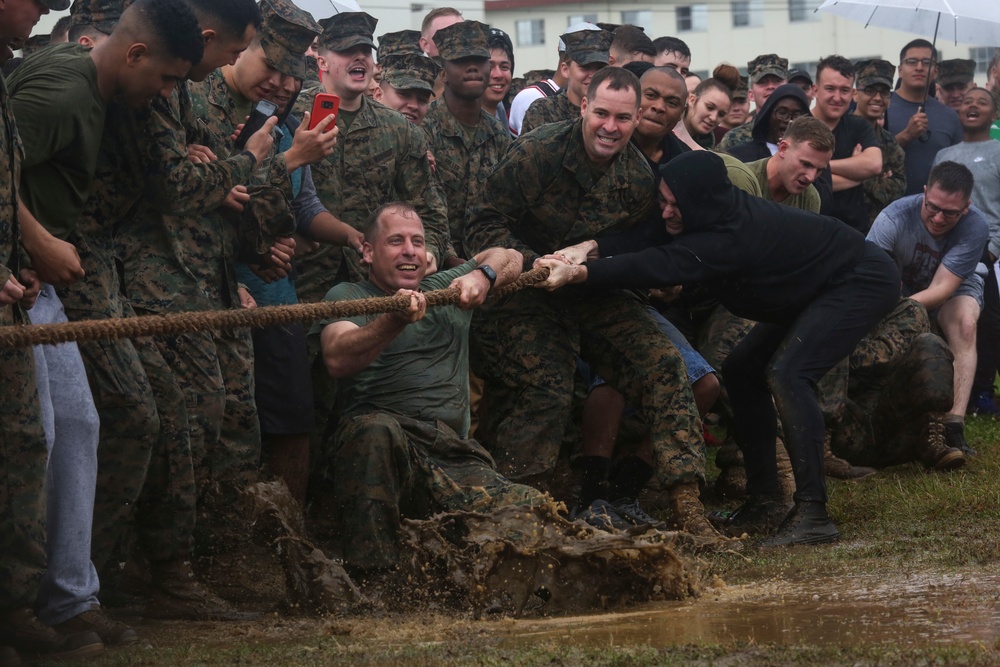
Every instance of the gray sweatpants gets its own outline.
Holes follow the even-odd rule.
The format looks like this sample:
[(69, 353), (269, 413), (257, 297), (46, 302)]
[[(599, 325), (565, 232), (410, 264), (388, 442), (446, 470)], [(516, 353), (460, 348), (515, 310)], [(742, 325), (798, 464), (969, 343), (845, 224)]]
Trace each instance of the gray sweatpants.
[[(77, 343), (34, 346), (37, 383), (43, 422), (49, 453), (46, 482), (47, 552), (48, 568), (41, 581), (37, 598), (37, 617), (49, 626), (61, 623), (98, 605), (99, 580), (91, 559), (91, 534), (97, 471), (97, 451), (99, 435), (99, 419)], [(29, 313), (32, 324), (67, 322), (61, 301), (52, 286), (44, 285), (36, 303)]]

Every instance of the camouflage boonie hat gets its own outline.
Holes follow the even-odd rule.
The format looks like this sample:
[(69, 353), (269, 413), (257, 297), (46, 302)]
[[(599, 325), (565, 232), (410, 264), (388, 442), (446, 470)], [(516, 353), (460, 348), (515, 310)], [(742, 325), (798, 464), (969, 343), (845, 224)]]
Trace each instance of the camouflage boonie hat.
[(131, 1), (119, 0), (74, 0), (71, 10), (71, 23), (72, 27), (89, 26), (103, 33), (110, 35), (120, 19), (122, 14)]
[(323, 30), (319, 43), (325, 48), (335, 52), (344, 51), (358, 45), (366, 45), (376, 48), (373, 36), (378, 20), (365, 12), (342, 12), (319, 22)]
[(751, 84), (759, 82), (762, 77), (769, 75), (773, 75), (783, 80), (787, 80), (788, 74), (788, 60), (773, 54), (767, 54), (758, 56), (747, 64), (747, 69)]
[(951, 59), (949, 60), (944, 60), (938, 63), (937, 77), (936, 81), (938, 85), (944, 86), (956, 83), (969, 84), (974, 80), (976, 65), (975, 61), (970, 59)]
[(287, 0), (261, 0), (260, 5), (263, 22), (258, 35), (261, 46), (270, 65), (283, 74), (304, 80), (307, 73), (305, 53), (322, 30), (310, 14), (299, 8)]
[(433, 36), (433, 40), (441, 58), (445, 60), (454, 60), (470, 57), (490, 59), (490, 54), (486, 32), (488, 26), (476, 21), (462, 21), (440, 29)]
[(398, 90), (409, 90), (416, 89), (434, 92), (434, 84), (441, 67), (431, 58), (422, 54), (404, 54), (388, 57), (381, 61), (382, 67), (382, 80)]
[(748, 77), (741, 75), (739, 84), (732, 94), (732, 98), (735, 100), (748, 98), (748, 84), (749, 82)]
[(875, 85), (883, 85), (888, 87), (891, 91), (896, 70), (896, 66), (888, 61), (881, 59), (869, 59), (861, 61), (856, 64), (857, 73), (856, 88), (861, 89)]
[(607, 64), (609, 60), (609, 51), (613, 38), (612, 33), (602, 29), (597, 31), (589, 30), (583, 30), (576, 32), (563, 34), (559, 37), (566, 44), (566, 54), (580, 66), (597, 62)]
[(378, 42), (378, 52), (380, 64), (386, 57), (392, 56), (407, 55), (419, 55), (423, 56), (424, 52), (419, 43), (421, 33), (416, 30), (403, 30), (401, 31), (386, 33), (379, 37)]

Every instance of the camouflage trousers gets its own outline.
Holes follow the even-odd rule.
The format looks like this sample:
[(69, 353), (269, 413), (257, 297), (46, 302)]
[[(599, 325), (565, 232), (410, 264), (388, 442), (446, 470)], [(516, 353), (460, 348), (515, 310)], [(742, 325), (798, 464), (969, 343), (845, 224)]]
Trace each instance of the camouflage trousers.
[(909, 299), (904, 299), (858, 346), (849, 358), (849, 380), (843, 406), (828, 423), (833, 451), (856, 465), (884, 467), (916, 460), (925, 445), (923, 430), (929, 415), (946, 412), (951, 406), (953, 398), (953, 356), (946, 342), (931, 332), (928, 316), (923, 306)]
[(225, 390), (224, 413), (219, 439), (215, 447), (209, 447), (207, 454), (210, 480), (219, 482), (241, 488), (255, 481), (260, 462), (261, 448), (261, 432), (255, 399), (255, 387), (252, 338), (248, 329), (217, 333), (215, 340)]
[(399, 536), (402, 518), (424, 518), (442, 511), (487, 511), (509, 505), (540, 505), (547, 498), (534, 488), (509, 481), (495, 471), (493, 459), (477, 441), (461, 437), (443, 422), (425, 422), (389, 413), (381, 412), (343, 418), (335, 437), (334, 490), (344, 560), (350, 566), (365, 569), (393, 567), (399, 560)]
[(484, 394), (489, 405), (481, 436), (496, 457), (499, 471), (511, 479), (544, 487), (554, 470), (570, 417), (577, 357), (583, 357), (597, 373), (624, 396), (628, 404), (637, 407), (651, 434), (657, 479), (662, 488), (703, 479), (705, 459), (702, 429), (681, 354), (664, 336), (639, 300), (626, 292), (589, 292), (569, 290), (559, 295), (538, 290), (525, 290), (478, 314), (473, 323), (475, 356), (474, 371), (486, 381)]
[[(33, 605), (40, 579), (46, 567), (45, 544), (45, 485), (47, 453), (46, 437), (43, 429), (36, 385), (34, 359), (30, 348), (0, 349), (0, 590), (0, 612)], [(4, 305), (0, 310), (0, 326), (12, 326), (16, 324), (14, 307)]]

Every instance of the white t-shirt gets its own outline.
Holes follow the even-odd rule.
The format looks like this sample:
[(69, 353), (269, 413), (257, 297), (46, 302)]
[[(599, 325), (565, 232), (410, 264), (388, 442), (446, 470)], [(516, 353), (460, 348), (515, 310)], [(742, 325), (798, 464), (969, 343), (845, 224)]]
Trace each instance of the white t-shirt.
[[(546, 96), (537, 86), (533, 85), (524, 89), (516, 95), (511, 104), (511, 108), (508, 118), (508, 122), (511, 135), (516, 139), (519, 135), (525, 114), (530, 106), (533, 102)], [(554, 80), (550, 79), (545, 81), (552, 87), (554, 91), (558, 92), (560, 87)]]

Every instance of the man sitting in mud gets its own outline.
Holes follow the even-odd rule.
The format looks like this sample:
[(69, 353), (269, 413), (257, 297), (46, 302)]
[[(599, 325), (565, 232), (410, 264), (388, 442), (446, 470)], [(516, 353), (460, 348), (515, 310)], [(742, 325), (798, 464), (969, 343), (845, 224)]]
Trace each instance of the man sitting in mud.
[[(339, 403), (341, 417), (334, 441), (334, 493), (343, 557), (350, 571), (361, 576), (394, 567), (398, 560), (401, 517), (423, 518), (440, 511), (486, 511), (505, 505), (542, 504), (547, 498), (534, 488), (510, 482), (495, 471), (493, 458), (474, 440), (469, 439), (468, 339), (472, 308), (481, 304), (492, 287), (509, 282), (519, 276), (524, 257), (516, 249), (486, 249), (461, 266), (426, 277), (428, 261), (423, 222), (411, 206), (397, 202), (378, 207), (365, 225), (362, 261), (370, 268), (367, 282), (338, 284), (327, 293), (326, 300), (338, 301), (400, 294), (410, 297), (407, 310), (331, 320), (318, 324), (323, 359), (330, 374), (340, 380)], [(424, 292), (449, 287), (460, 289), (459, 304), (428, 309)]]

